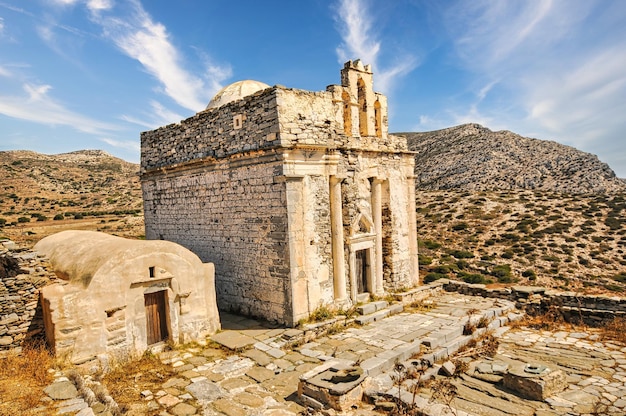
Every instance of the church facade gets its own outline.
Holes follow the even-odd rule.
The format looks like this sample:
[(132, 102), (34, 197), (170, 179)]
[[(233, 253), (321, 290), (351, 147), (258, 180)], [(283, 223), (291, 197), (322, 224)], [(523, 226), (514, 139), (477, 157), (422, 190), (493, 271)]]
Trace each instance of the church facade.
[(147, 238), (173, 241), (191, 250), (205, 262), (214, 263), (218, 304), (221, 309), (291, 325), (307, 317), (319, 306), (347, 307), (369, 297), (418, 284), (417, 242), (415, 216), (414, 155), (408, 150), (405, 138), (388, 135), (387, 101), (384, 95), (374, 92), (372, 69), (358, 61), (348, 61), (341, 71), (341, 85), (330, 85), (325, 91), (313, 92), (268, 85), (253, 81), (237, 82), (220, 91), (205, 110), (183, 121), (141, 134), (141, 176)]

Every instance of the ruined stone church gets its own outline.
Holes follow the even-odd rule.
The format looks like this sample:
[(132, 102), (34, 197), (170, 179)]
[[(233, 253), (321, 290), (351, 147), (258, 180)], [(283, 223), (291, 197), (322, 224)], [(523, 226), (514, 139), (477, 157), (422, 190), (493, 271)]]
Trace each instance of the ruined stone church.
[(418, 282), (417, 242), (415, 216), (414, 159), (404, 138), (388, 135), (387, 97), (374, 91), (371, 67), (358, 61), (348, 61), (341, 71), (341, 85), (331, 85), (324, 91), (314, 92), (269, 85), (254, 81), (240, 81), (226, 87), (213, 98), (206, 109), (183, 121), (141, 134), (141, 175), (147, 239), (169, 240), (185, 246), (206, 262), (214, 262), (217, 297), (220, 309), (293, 325), (321, 306), (346, 307), (389, 290), (415, 286)]

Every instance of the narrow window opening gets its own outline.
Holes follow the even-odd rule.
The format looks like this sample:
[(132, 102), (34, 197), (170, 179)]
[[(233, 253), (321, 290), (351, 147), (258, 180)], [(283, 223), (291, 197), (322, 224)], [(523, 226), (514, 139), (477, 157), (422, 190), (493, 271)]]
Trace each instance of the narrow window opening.
[(375, 111), (375, 128), (376, 136), (380, 138), (381, 136), (382, 138), (382, 112), (381, 105), (379, 100), (377, 100), (374, 107)]
[(149, 276), (150, 278), (154, 278), (155, 276), (155, 268), (154, 266), (150, 266), (149, 269)]
[(352, 121), (350, 97), (347, 91), (343, 91), (342, 94), (343, 108), (344, 130), (345, 134), (350, 137), (352, 136)]
[(367, 115), (366, 85), (364, 81), (360, 77), (357, 83), (357, 87), (359, 110), (359, 130), (361, 136), (368, 136)]

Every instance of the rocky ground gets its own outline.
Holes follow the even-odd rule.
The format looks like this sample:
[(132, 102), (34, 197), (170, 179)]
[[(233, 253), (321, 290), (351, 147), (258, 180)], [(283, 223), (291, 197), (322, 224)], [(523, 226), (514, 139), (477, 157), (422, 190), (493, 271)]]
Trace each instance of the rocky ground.
[(513, 282), (591, 293), (623, 293), (626, 289), (626, 201), (624, 194), (583, 196), (544, 193), (527, 191), (492, 192), (445, 191), (426, 191), (418, 193), (417, 210), (418, 235), (420, 240), (420, 272), (426, 282), (442, 278), (453, 278), (473, 283), (509, 284)]
[[(579, 328), (573, 329), (535, 331), (521, 325), (501, 326), (518, 318), (509, 302), (442, 293), (421, 304), (420, 309), (413, 309), (361, 326), (352, 326), (305, 343), (295, 342), (302, 331), (297, 329), (272, 328), (260, 322), (231, 315), (222, 316), (224, 330), (202, 345), (192, 345), (159, 354), (159, 360), (168, 368), (152, 370), (161, 376), (159, 381), (145, 375), (151, 370), (132, 371), (132, 365), (128, 366), (124, 380), (116, 380), (126, 386), (122, 391), (116, 388), (113, 381), (86, 376), (84, 386), (102, 384), (119, 393), (107, 396), (130, 415), (256, 415), (335, 414), (358, 415), (393, 414), (398, 394), (425, 414), (520, 415), (563, 415), (604, 414), (623, 415), (626, 403), (626, 346), (601, 340), (599, 331)], [(305, 402), (314, 407), (307, 409), (298, 397), (298, 384), (306, 373), (323, 364), (356, 362), (369, 377), (365, 384), (365, 393), (370, 402), (360, 402), (344, 411), (315, 410), (315, 400)], [(530, 400), (502, 386), (502, 373), (520, 363), (544, 364), (552, 370), (562, 370), (568, 386), (542, 400)], [(51, 414), (81, 415), (106, 414), (105, 407), (98, 401), (92, 407), (66, 377), (67, 373), (58, 372), (55, 380), (47, 390), (54, 397)], [(485, 333), (474, 336), (463, 335), (463, 320), (472, 315), (488, 319), (484, 331), (492, 331), (499, 341), (495, 356), (487, 357), (484, 352), (476, 353), (477, 344), (466, 342), (472, 339), (483, 339)], [(420, 360), (430, 363), (422, 378), (431, 378), (431, 384), (418, 388), (416, 399), (409, 392), (415, 384), (415, 378), (398, 378), (397, 363), (401, 362), (408, 366)], [(467, 362), (468, 366), (451, 377), (442, 375), (441, 364), (460, 363), (455, 357)], [(445, 385), (454, 385), (453, 393), (435, 394)]]
[(24, 246), (31, 246), (47, 235), (67, 229), (84, 229), (99, 230), (124, 236), (137, 237), (143, 235), (142, 204), (137, 165), (114, 157), (102, 151), (95, 149), (56, 155), (46, 155), (28, 151), (0, 151), (0, 237), (4, 236)]
[(476, 190), (530, 190), (573, 194), (624, 193), (626, 189), (626, 181), (619, 179), (606, 163), (601, 162), (596, 156), (555, 142), (524, 137), (509, 131), (492, 131), (478, 124), (466, 124), (435, 131), (418, 133), (394, 133), (406, 137), (410, 150), (417, 152), (415, 171), (417, 188), (433, 190), (451, 189)]

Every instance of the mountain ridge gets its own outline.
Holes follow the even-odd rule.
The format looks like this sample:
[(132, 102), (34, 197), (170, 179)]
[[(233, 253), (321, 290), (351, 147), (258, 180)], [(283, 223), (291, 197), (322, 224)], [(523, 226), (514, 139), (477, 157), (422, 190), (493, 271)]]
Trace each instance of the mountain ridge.
[(529, 190), (555, 192), (571, 194), (594, 194), (626, 191), (626, 181), (617, 177), (612, 169), (595, 155), (552, 141), (525, 137), (506, 130), (494, 131), (475, 123), (471, 123), (428, 132), (401, 132), (392, 134), (406, 137), (410, 150), (417, 152), (415, 169), (417, 189), (436, 190), (454, 189), (484, 191), (507, 190)]

